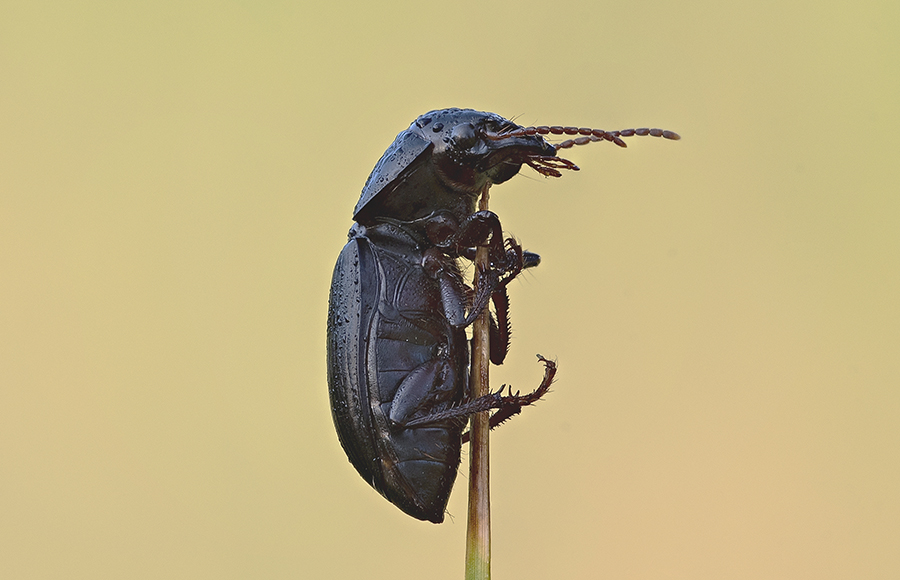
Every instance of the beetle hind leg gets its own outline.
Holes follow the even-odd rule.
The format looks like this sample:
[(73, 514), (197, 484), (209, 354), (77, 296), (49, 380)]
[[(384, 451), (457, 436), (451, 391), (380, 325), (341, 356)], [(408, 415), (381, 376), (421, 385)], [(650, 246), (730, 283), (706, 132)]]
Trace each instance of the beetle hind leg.
[[(557, 369), (556, 363), (538, 354), (537, 357), (545, 366), (545, 374), (539, 387), (529, 394), (522, 396), (518, 392), (514, 395), (511, 394), (503, 398), (503, 405), (496, 412), (492, 414), (489, 420), (489, 428), (492, 430), (514, 416), (519, 414), (524, 406), (532, 405), (543, 397), (549, 390), (549, 388), (553, 382)], [(462, 442), (465, 443), (469, 441), (470, 434), (468, 431), (462, 435)]]
[[(493, 428), (520, 413), (523, 407), (534, 404), (548, 392), (557, 371), (557, 367), (555, 362), (538, 355), (539, 360), (545, 364), (544, 376), (541, 383), (537, 389), (525, 395), (515, 394), (502, 395), (503, 387), (495, 393), (489, 394), (445, 410), (420, 417), (405, 423), (404, 427), (416, 427), (450, 419), (465, 417), (480, 412), (497, 409), (490, 419), (489, 426)], [(467, 432), (463, 437), (463, 442), (468, 440)]]

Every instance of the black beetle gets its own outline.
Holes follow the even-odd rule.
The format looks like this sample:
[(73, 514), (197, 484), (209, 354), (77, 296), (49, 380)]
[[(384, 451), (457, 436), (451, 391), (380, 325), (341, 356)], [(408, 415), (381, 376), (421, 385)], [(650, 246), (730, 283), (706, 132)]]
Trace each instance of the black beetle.
[[(423, 114), (394, 140), (370, 174), (354, 212), (354, 224), (335, 267), (329, 301), (327, 352), (328, 379), (332, 413), (339, 439), (352, 464), (366, 481), (408, 515), (440, 524), (460, 462), (465, 417), (494, 407), (493, 427), (543, 396), (552, 381), (556, 365), (544, 358), (545, 377), (536, 391), (524, 396), (496, 393), (469, 401), (469, 346), (465, 329), (493, 301), (496, 316), (491, 325), (491, 362), (501, 365), (509, 345), (508, 304), (505, 287), (522, 269), (539, 264), (539, 256), (525, 251), (512, 239), (504, 240), (498, 216), (489, 211), (476, 211), (476, 200), (484, 189), (514, 177), (524, 162), (545, 175), (560, 176), (558, 169), (577, 169), (573, 163), (555, 156), (557, 149), (604, 139), (625, 146), (619, 137), (646, 133), (677, 138), (673, 133), (647, 129), (610, 132), (569, 127), (521, 127), (495, 114), (461, 109), (446, 109)], [(477, 270), (479, 292), (473, 293), (462, 279), (458, 258), (473, 259), (476, 246), (488, 246), (490, 266)], [(543, 134), (582, 135), (554, 146), (543, 140)]]

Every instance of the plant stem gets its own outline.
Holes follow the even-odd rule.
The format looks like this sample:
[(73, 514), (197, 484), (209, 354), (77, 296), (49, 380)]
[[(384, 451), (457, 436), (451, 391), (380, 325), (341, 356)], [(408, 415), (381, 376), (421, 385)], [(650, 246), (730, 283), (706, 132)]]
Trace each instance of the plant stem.
[[(489, 476), (489, 412), (485, 411), (472, 416), (470, 424), (470, 457), (468, 519), (466, 550), (466, 580), (490, 580), (490, 499)], [(489, 394), (489, 309), (485, 308), (473, 324), (472, 355), (472, 366), (470, 378), (471, 394), (472, 399)], [(488, 266), (488, 247), (479, 246), (476, 253), (476, 267), (475, 284), (478, 283), (477, 269)], [(488, 185), (484, 188), (479, 205), (480, 210), (488, 210)]]

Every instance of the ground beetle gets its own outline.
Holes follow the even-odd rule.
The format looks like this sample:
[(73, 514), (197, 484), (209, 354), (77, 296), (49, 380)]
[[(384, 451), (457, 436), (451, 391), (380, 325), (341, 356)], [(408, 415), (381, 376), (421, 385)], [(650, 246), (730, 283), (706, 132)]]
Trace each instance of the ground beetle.
[[(404, 512), (418, 519), (441, 523), (458, 467), (466, 417), (476, 412), (498, 409), (490, 419), (493, 427), (540, 398), (551, 384), (556, 366), (544, 357), (545, 375), (538, 389), (527, 395), (495, 393), (470, 401), (466, 329), (492, 301), (495, 310), (491, 322), (491, 362), (502, 364), (509, 345), (508, 303), (505, 287), (522, 269), (539, 264), (539, 256), (523, 250), (513, 239), (504, 239), (498, 216), (489, 211), (476, 211), (477, 197), (489, 186), (510, 180), (525, 163), (547, 176), (560, 176), (560, 169), (579, 169), (571, 162), (556, 156), (558, 149), (606, 139), (624, 147), (621, 136), (652, 134), (677, 140), (676, 134), (651, 128), (611, 132), (571, 127), (522, 127), (495, 114), (461, 109), (446, 109), (423, 114), (391, 144), (369, 176), (355, 210), (348, 241), (335, 266), (329, 301), (327, 352), (328, 379), (332, 413), (339, 439), (352, 464), (366, 481)], [(473, 259), (476, 246), (488, 246), (491, 265), (476, 270), (479, 291), (475, 294), (462, 280), (459, 258)], [(579, 135), (553, 146), (541, 135)]]

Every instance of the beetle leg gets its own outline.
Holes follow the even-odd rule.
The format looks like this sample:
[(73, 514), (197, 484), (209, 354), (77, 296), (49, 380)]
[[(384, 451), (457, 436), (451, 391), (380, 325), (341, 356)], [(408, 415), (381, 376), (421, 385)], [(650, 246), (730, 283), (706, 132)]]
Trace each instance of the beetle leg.
[[(514, 239), (510, 238), (506, 240), (507, 249), (502, 278), (498, 277), (495, 283), (493, 274), (480, 273), (481, 278), (478, 287), (486, 290), (478, 293), (472, 303), (469, 315), (462, 325), (456, 311), (452, 319), (448, 314), (448, 321), (457, 326), (468, 326), (487, 304), (487, 289), (493, 289), (489, 298), (493, 302), (496, 315), (490, 318), (491, 348), (490, 359), (493, 364), (498, 365), (502, 364), (509, 349), (510, 326), (509, 319), (509, 300), (505, 288), (523, 269), (537, 266), (540, 262), (540, 256), (535, 253), (522, 250), (521, 246)], [(445, 311), (450, 312), (458, 302), (455, 297), (460, 293), (451, 293), (449, 288), (441, 294), (450, 297), (445, 303)], [(475, 248), (466, 248), (462, 255), (466, 258), (470, 252), (474, 258)], [(451, 287), (456, 283), (449, 280), (445, 283)]]
[(469, 291), (463, 280), (455, 261), (447, 256), (437, 248), (430, 248), (423, 254), (422, 266), (428, 275), (439, 282), (441, 299), (445, 317), (455, 328), (465, 324), (466, 319), (465, 308), (469, 301)]
[[(540, 355), (537, 355), (538, 359), (545, 364), (545, 373), (541, 383), (535, 391), (521, 397), (518, 392), (514, 395), (509, 395), (503, 398), (504, 404), (489, 418), (489, 428), (493, 429), (519, 413), (521, 413), (522, 407), (531, 405), (538, 401), (542, 396), (548, 392), (557, 370), (555, 362), (547, 359)], [(462, 434), (462, 443), (468, 442), (470, 437), (469, 432)]]
[[(543, 379), (539, 387), (529, 394), (523, 395), (518, 394), (502, 396), (503, 387), (498, 391), (450, 408), (446, 410), (420, 417), (406, 423), (405, 427), (414, 427), (455, 418), (466, 417), (476, 413), (494, 409), (499, 409), (490, 419), (490, 426), (494, 427), (502, 423), (520, 412), (524, 406), (532, 405), (548, 392), (557, 370), (556, 363), (538, 355), (539, 360), (545, 364), (545, 371)], [(464, 434), (464, 442), (468, 440), (467, 434)]]
[(540, 255), (527, 251), (523, 251), (523, 268), (526, 269), (538, 266), (541, 261)]
[[(539, 265), (541, 260), (540, 255), (526, 250), (522, 252), (523, 254), (523, 269), (531, 268)], [(461, 249), (458, 253), (463, 257), (474, 263), (477, 249), (476, 247), (467, 247)]]
[(465, 247), (459, 250), (460, 255), (470, 261), (474, 262), (476, 257), (477, 247)]
[(445, 316), (452, 326), (459, 328), (468, 327), (488, 305), (492, 294), (499, 286), (499, 274), (494, 269), (479, 269), (478, 274), (479, 279), (478, 290), (471, 302), (468, 317), (465, 313), (465, 308), (470, 302), (470, 293), (461, 276), (454, 260), (448, 257), (436, 248), (431, 248), (424, 253), (422, 265), (429, 276), (438, 281), (440, 288), (441, 299)]
[(496, 214), (490, 211), (482, 210), (467, 217), (460, 225), (457, 231), (445, 241), (442, 247), (451, 248), (458, 253), (462, 253), (465, 249), (476, 246), (487, 245), (490, 249), (490, 259), (492, 263), (501, 263), (504, 259), (504, 243), (502, 235), (502, 227)]
[(492, 316), (490, 322), (490, 357), (492, 364), (501, 365), (504, 361), (509, 349), (510, 344), (511, 326), (509, 318), (509, 298), (505, 287), (525, 268), (536, 267), (540, 262), (540, 255), (531, 252), (523, 251), (520, 245), (511, 238), (506, 240), (509, 247), (507, 252), (508, 270), (506, 274), (500, 281), (497, 289), (492, 295), (496, 320)]
[(556, 363), (538, 354), (537, 357), (545, 366), (545, 371), (543, 379), (538, 388), (526, 395), (520, 395), (518, 391), (515, 395), (503, 396), (504, 406), (492, 415), (490, 419), (489, 425), (492, 429), (498, 426), (510, 418), (520, 413), (523, 407), (531, 405), (535, 403), (539, 400), (548, 392), (557, 371), (557, 367)]
[[(523, 264), (522, 268), (526, 269), (538, 266), (542, 260), (539, 254), (525, 250), (523, 252)], [(474, 263), (477, 249), (476, 247), (467, 247), (461, 249), (458, 253), (463, 257)]]
[(466, 327), (473, 323), (483, 310), (487, 307), (492, 295), (500, 285), (499, 275), (496, 270), (479, 268), (478, 273), (478, 282), (476, 291), (469, 314), (461, 326)]
[(504, 287), (510, 283), (514, 278), (520, 274), (523, 269), (534, 267), (540, 264), (540, 256), (532, 252), (524, 251), (519, 243), (514, 238), (508, 238), (505, 245), (507, 246), (505, 263), (503, 266), (504, 275), (500, 281), (500, 286)]
[(523, 251), (521, 245), (516, 242), (513, 238), (507, 238), (506, 243), (507, 248), (506, 253), (505, 275), (500, 281), (500, 286), (505, 288), (522, 270), (525, 264)]
[(509, 302), (508, 295), (504, 287), (491, 295), (492, 300), (496, 314), (496, 319), (492, 316), (490, 320), (490, 359), (493, 364), (497, 365), (501, 365), (504, 361), (509, 349), (510, 343), (511, 326), (509, 320)]
[(393, 399), (389, 417), (392, 422), (402, 425), (408, 425), (410, 418), (419, 415), (427, 416), (428, 411), (443, 403), (449, 402), (453, 397), (457, 381), (455, 372), (451, 365), (444, 359), (436, 358), (421, 365), (412, 371), (399, 385)]

